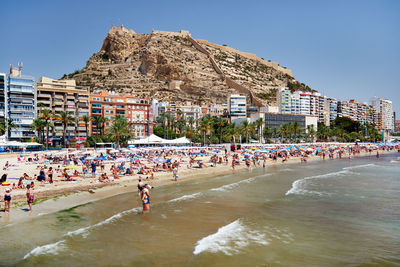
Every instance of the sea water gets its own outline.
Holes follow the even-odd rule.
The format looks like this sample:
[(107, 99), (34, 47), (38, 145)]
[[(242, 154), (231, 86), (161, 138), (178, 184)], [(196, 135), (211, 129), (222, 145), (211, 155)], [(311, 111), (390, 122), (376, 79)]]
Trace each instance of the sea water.
[(378, 159), (372, 156), (352, 159), (285, 165), (279, 163), (266, 169), (259, 168), (248, 171), (237, 171), (225, 176), (207, 177), (194, 181), (180, 181), (176, 184), (152, 189), (151, 212), (142, 217), (137, 192), (124, 194), (50, 214), (33, 218), (29, 221), (0, 228), (0, 265), (28, 266), (33, 265), (62, 266), (157, 266), (161, 265), (176, 266), (316, 266), (400, 266), (400, 162), (396, 161), (398, 154), (387, 154)]

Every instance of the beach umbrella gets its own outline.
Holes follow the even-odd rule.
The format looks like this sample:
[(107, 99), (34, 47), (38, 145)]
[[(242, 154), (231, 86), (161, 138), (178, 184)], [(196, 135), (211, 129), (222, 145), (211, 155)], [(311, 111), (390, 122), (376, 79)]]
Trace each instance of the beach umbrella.
[(80, 167), (76, 165), (69, 165), (65, 168), (68, 169), (79, 169)]
[(107, 158), (103, 156), (104, 157), (99, 157), (95, 159), (99, 160), (107, 160)]
[(206, 159), (203, 157), (197, 157), (193, 160), (200, 161)]
[(94, 160), (96, 158), (94, 157), (89, 157), (85, 158), (85, 160)]
[(127, 161), (127, 158), (126, 158), (120, 157), (122, 158), (118, 158), (117, 157), (116, 162), (122, 162)]
[(242, 153), (242, 151), (240, 150), (236, 150), (233, 152), (238, 153)]

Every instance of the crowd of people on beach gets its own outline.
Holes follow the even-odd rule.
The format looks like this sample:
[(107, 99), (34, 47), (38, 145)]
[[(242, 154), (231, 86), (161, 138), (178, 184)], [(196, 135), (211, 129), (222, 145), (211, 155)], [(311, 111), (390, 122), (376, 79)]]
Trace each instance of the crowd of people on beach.
[[(286, 163), (290, 158), (300, 159), (300, 163), (306, 163), (311, 156), (320, 156), (324, 161), (326, 157), (331, 160), (336, 158), (341, 159), (345, 157), (351, 158), (363, 152), (371, 154), (374, 152), (378, 158), (380, 150), (400, 150), (399, 145), (376, 144), (357, 144), (291, 145), (259, 145), (243, 146), (239, 149), (231, 149), (227, 146), (203, 147), (190, 147), (136, 148), (132, 150), (125, 150), (112, 153), (91, 151), (75, 151), (71, 153), (64, 151), (55, 153), (49, 152), (38, 153), (25, 157), (18, 157), (17, 162), (12, 164), (7, 160), (3, 168), (4, 173), (1, 179), (2, 186), (6, 186), (4, 198), (5, 211), (10, 211), (11, 191), (26, 190), (26, 196), (30, 212), (34, 201), (35, 183), (44, 186), (60, 183), (79, 182), (83, 180), (89, 180), (90, 184), (103, 183), (114, 183), (124, 177), (130, 177), (139, 176), (138, 192), (142, 202), (144, 212), (149, 209), (150, 200), (149, 183), (154, 180), (158, 173), (171, 172), (173, 181), (178, 181), (178, 171), (182, 169), (191, 170), (228, 165), (230, 161), (233, 171), (244, 162), (248, 170), (254, 167), (261, 167), (266, 168), (268, 161)], [(10, 170), (23, 164), (34, 165), (37, 173), (30, 173), (24, 172), (20, 177), (14, 178), (7, 177)]]

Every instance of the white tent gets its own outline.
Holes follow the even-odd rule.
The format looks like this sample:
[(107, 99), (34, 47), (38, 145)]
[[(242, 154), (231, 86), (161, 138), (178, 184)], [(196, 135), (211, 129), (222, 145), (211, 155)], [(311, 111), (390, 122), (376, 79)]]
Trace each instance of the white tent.
[(166, 140), (166, 143), (169, 144), (190, 144), (191, 142), (190, 140), (185, 137), (180, 137), (182, 138), (179, 138), (171, 140)]
[(190, 140), (185, 137), (183, 137), (171, 140), (164, 139), (153, 134), (148, 137), (142, 139), (136, 140), (132, 140), (127, 143), (130, 145), (145, 145), (164, 144), (190, 144), (191, 142)]

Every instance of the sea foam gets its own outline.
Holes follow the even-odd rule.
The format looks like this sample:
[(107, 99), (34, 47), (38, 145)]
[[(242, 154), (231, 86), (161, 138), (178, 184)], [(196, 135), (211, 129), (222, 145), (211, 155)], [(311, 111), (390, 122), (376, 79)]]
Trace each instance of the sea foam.
[(214, 253), (221, 252), (227, 255), (231, 255), (239, 252), (239, 249), (246, 246), (251, 242), (254, 242), (263, 245), (269, 245), (264, 234), (257, 231), (250, 231), (241, 223), (240, 219), (235, 221), (218, 229), (216, 233), (210, 235), (198, 241), (194, 249), (193, 254), (197, 255), (204, 252), (209, 252)]
[(347, 167), (343, 168), (343, 170), (348, 170), (361, 168), (372, 167), (376, 166), (375, 164), (371, 163), (369, 164), (359, 165)]
[(186, 195), (167, 201), (169, 202), (175, 202), (191, 199), (195, 198), (202, 195), (202, 193), (200, 192), (196, 193), (190, 195)]
[(304, 188), (304, 184), (309, 180), (314, 179), (329, 178), (333, 177), (344, 176), (350, 173), (349, 169), (345, 169), (340, 171), (319, 175), (307, 177), (294, 181), (290, 190), (287, 191), (285, 195), (296, 194), (317, 194), (322, 195), (322, 193), (313, 191), (309, 191)]
[[(82, 235), (85, 239), (88, 235), (90, 230), (99, 226), (110, 223), (121, 217), (125, 215), (136, 211), (138, 212), (141, 208), (134, 208), (132, 209), (123, 211), (95, 224), (72, 231), (68, 232), (63, 236), (66, 237), (70, 237), (76, 235)], [(36, 247), (24, 256), (24, 260), (25, 259), (31, 256), (37, 256), (43, 254), (57, 254), (58, 251), (64, 248), (64, 245), (66, 241), (65, 238), (54, 243)]]
[(230, 184), (225, 185), (217, 188), (212, 188), (211, 191), (226, 191), (236, 187), (240, 185), (241, 184), (245, 183), (249, 183), (255, 180), (255, 177), (251, 178), (249, 178), (241, 181)]
[(123, 211), (112, 216), (96, 224), (81, 228), (67, 233), (66, 236), (81, 235), (85, 238), (87, 237), (89, 230), (112, 222), (118, 219), (127, 214), (134, 212), (139, 212), (140, 210), (140, 208), (134, 208), (132, 209)]
[(64, 239), (54, 243), (41, 246), (39, 246), (33, 249), (28, 253), (24, 256), (24, 260), (25, 259), (31, 256), (36, 256), (46, 254), (56, 254), (65, 247), (64, 246), (64, 245), (66, 241)]

